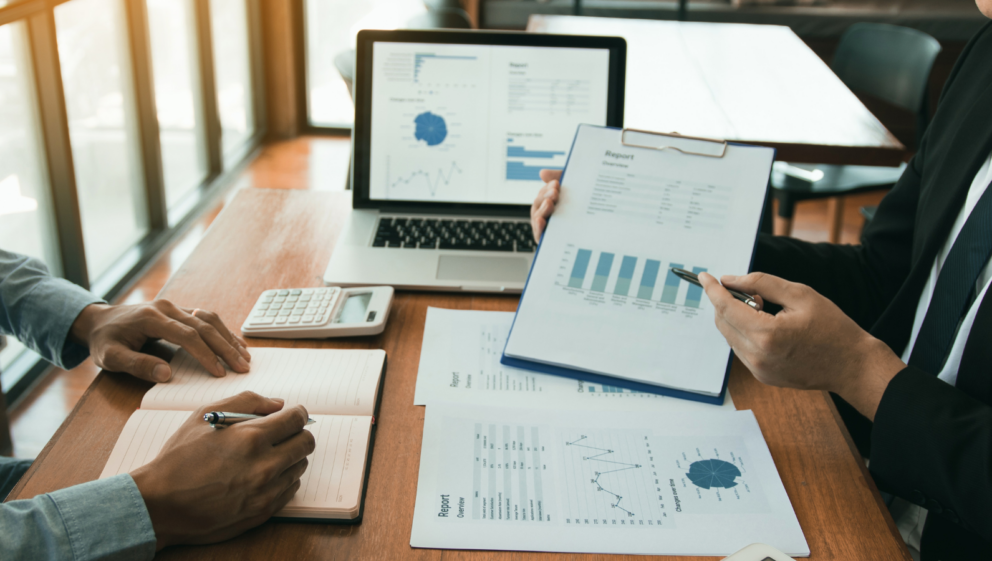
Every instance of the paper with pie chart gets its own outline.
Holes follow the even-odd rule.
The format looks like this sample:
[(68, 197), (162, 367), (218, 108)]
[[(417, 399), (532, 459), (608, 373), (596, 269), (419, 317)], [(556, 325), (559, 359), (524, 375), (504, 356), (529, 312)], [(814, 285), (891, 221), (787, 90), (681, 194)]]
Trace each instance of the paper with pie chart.
[(603, 49), (549, 48), (508, 46), (378, 42), (373, 45), (369, 195), (376, 200), (530, 204), (541, 185), (539, 170), (564, 168), (576, 127), (581, 123), (605, 124), (607, 111), (609, 50)]
[(674, 412), (659, 413), (587, 411), (567, 412), (435, 404), (428, 406), (411, 546), (437, 548), (519, 550), (594, 553), (678, 555), (728, 555), (753, 542), (769, 543), (794, 556), (809, 555), (809, 549), (754, 416), (750, 411)]

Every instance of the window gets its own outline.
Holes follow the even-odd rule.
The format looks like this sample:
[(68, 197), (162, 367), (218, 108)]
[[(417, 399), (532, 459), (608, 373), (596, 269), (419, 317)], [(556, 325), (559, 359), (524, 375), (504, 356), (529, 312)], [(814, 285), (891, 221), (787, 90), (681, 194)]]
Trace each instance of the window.
[(203, 182), (207, 174), (205, 142), (202, 125), (203, 119), (198, 94), (198, 64), (196, 60), (195, 25), (193, 17), (193, 6), (190, 0), (147, 0), (147, 7), (156, 101), (167, 206), (171, 208), (187, 194)]
[[(42, 147), (39, 136), (33, 84), (25, 38), (25, 29), (23, 23), (14, 23), (0, 27), (0, 248), (41, 258), (58, 274), (60, 268), (48, 186), (43, 164)], [(12, 361), (20, 355), (24, 347), (8, 337), (8, 347), (0, 353), (0, 372), (5, 371)]]
[(354, 107), (348, 89), (335, 64), (335, 56), (355, 47), (355, 39), (360, 29), (393, 29), (405, 27), (408, 20), (426, 11), (422, 0), (376, 0), (361, 2), (350, 0), (305, 0), (308, 106), (309, 120), (314, 126), (335, 127), (351, 127), (353, 123)]
[(252, 89), (251, 60), (248, 39), (248, 14), (245, 0), (210, 0), (212, 34), (217, 102), (222, 132), (222, 145), (226, 164), (241, 154), (240, 149), (253, 134), (256, 126), (254, 115)]
[[(214, 195), (232, 185), (233, 171), (258, 143), (264, 119), (255, 104), (260, 77), (253, 68), (262, 38), (256, 16), (265, 0), (0, 0), (0, 39), (0, 248), (42, 258), (55, 274), (89, 286), (102, 297), (112, 301), (175, 234), (213, 204)], [(0, 351), (0, 382), (8, 400), (17, 400), (47, 370), (39, 357), (8, 337), (6, 349)], [(156, 139), (142, 136), (157, 124), (159, 153), (145, 151)], [(151, 65), (136, 66), (131, 47), (139, 57), (148, 57)], [(145, 110), (146, 97), (154, 96), (156, 112)], [(161, 157), (161, 179), (147, 172), (158, 172)]]
[(60, 61), (88, 269), (91, 282), (109, 269), (112, 264), (147, 234), (147, 208), (137, 155), (138, 143), (134, 128), (135, 116), (131, 95), (128, 51), (121, 0), (72, 0), (54, 9)]

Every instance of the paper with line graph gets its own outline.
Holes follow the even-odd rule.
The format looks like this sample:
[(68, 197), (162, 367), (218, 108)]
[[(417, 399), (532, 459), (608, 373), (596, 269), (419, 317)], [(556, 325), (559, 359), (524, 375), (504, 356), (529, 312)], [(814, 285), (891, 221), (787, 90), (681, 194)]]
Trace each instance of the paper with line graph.
[(810, 552), (752, 412), (721, 411), (664, 413), (564, 412), (432, 404), (427, 410), (411, 546), (435, 548), (516, 550), (630, 554), (727, 555), (753, 542), (769, 543), (796, 557)]

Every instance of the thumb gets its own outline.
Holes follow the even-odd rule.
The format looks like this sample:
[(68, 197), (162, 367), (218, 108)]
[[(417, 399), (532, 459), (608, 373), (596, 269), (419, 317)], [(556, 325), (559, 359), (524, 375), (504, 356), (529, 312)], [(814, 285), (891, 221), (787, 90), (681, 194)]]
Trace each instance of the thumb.
[(721, 278), (723, 286), (761, 297), (765, 300), (787, 307), (800, 297), (799, 290), (802, 285), (788, 281), (779, 277), (763, 273), (758, 272), (739, 277), (728, 275)]
[(563, 172), (560, 170), (543, 169), (539, 171), (540, 180), (546, 183), (560, 179)]
[(155, 356), (138, 352), (119, 344), (115, 344), (109, 347), (104, 354), (101, 367), (114, 372), (122, 372), (150, 382), (165, 382), (172, 378), (172, 372), (167, 362)]
[(280, 398), (268, 398), (250, 391), (246, 391), (233, 396), (208, 405), (205, 409), (214, 411), (218, 410), (259, 415), (268, 415), (274, 413), (283, 409), (284, 404), (284, 400)]

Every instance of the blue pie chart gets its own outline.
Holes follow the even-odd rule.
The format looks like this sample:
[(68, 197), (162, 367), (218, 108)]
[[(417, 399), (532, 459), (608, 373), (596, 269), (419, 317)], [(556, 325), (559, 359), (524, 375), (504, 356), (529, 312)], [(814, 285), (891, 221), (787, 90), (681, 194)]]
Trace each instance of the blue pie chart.
[(426, 142), (428, 146), (435, 146), (441, 144), (445, 139), (447, 135), (447, 127), (444, 118), (428, 111), (420, 114), (415, 117), (414, 122), (416, 126), (414, 135), (417, 140), (422, 140)]
[(690, 466), (689, 472), (686, 474), (693, 484), (704, 489), (717, 488), (731, 488), (737, 485), (735, 478), (742, 475), (739, 469), (734, 464), (718, 459), (710, 459), (693, 462)]

